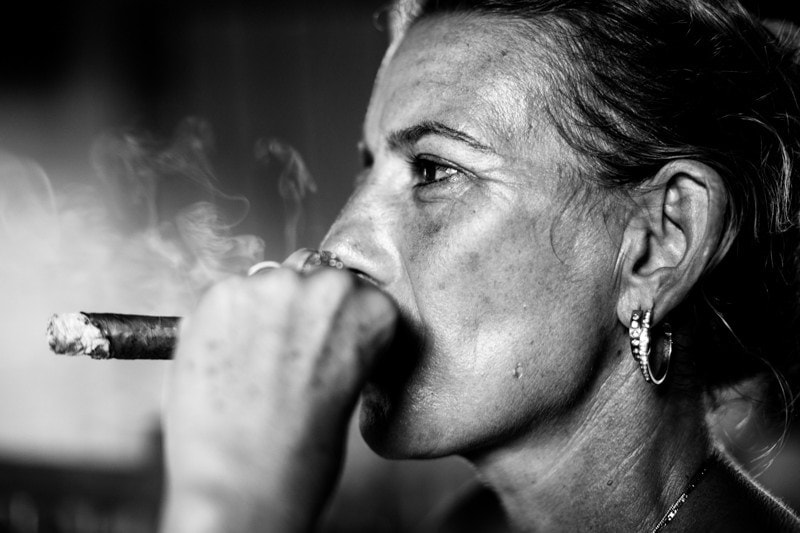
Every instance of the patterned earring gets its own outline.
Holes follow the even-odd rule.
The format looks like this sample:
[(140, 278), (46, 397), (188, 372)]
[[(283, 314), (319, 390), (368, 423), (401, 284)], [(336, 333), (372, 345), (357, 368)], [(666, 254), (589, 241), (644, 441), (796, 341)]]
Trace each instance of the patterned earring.
[(631, 322), (629, 333), (632, 355), (639, 365), (645, 381), (659, 386), (665, 381), (669, 368), (672, 350), (672, 334), (670, 325), (665, 323), (663, 327), (664, 339), (662, 354), (663, 361), (657, 366), (661, 367), (660, 377), (656, 377), (652, 371), (650, 359), (651, 351), (651, 331), (652, 309), (645, 311), (637, 310), (632, 313)]

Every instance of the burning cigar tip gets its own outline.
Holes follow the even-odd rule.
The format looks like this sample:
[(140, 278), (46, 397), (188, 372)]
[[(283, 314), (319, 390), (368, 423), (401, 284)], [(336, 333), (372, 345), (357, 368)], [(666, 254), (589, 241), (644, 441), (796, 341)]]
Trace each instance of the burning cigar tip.
[(109, 358), (110, 341), (98, 327), (94, 324), (86, 314), (78, 312), (69, 313), (55, 314), (50, 318), (47, 329), (47, 340), (52, 351), (57, 354), (72, 355), (87, 355), (93, 358)]

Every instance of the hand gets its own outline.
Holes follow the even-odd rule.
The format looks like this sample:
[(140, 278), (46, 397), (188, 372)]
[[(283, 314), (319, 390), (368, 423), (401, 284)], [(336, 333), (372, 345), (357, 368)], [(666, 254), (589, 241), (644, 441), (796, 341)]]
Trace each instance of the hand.
[(254, 532), (310, 531), (335, 484), (341, 465), (348, 423), (362, 385), (376, 357), (393, 337), (397, 314), (394, 303), (380, 290), (346, 272), (325, 268), (306, 276), (283, 267), (249, 278), (230, 279), (209, 290), (192, 317), (185, 319), (174, 363), (165, 421), (168, 491), (162, 522), (163, 533)]

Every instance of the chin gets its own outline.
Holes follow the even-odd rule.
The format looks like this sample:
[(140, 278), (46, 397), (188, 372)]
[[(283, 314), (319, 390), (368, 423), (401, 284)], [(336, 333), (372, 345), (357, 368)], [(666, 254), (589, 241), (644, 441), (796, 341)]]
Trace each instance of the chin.
[(387, 459), (430, 459), (451, 455), (454, 451), (442, 449), (442, 440), (436, 436), (442, 434), (429, 423), (416, 419), (408, 413), (413, 413), (413, 409), (404, 409), (402, 400), (397, 401), (384, 391), (372, 384), (367, 384), (361, 396), (361, 406), (359, 416), (359, 427), (364, 440), (375, 453)]

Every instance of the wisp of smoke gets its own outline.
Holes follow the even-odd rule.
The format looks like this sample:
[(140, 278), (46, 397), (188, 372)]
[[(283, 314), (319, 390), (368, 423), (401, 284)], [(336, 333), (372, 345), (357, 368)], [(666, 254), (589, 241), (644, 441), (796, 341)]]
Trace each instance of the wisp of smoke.
[(255, 157), (260, 163), (265, 164), (275, 161), (281, 169), (278, 178), (278, 186), (280, 195), (284, 202), (285, 218), (284, 238), (287, 254), (297, 248), (297, 236), (301, 226), (303, 211), (303, 202), (307, 195), (317, 192), (316, 184), (299, 154), (294, 148), (275, 139), (260, 139), (256, 142)]
[[(264, 242), (254, 235), (235, 235), (235, 226), (246, 216), (249, 205), (246, 199), (222, 193), (208, 156), (213, 140), (209, 126), (201, 120), (186, 119), (169, 146), (138, 136), (122, 134), (102, 137), (91, 150), (96, 176), (68, 187), (57, 187), (36, 163), (0, 153), (0, 331), (0, 454), (63, 460), (139, 460), (148, 433), (157, 423), (163, 378), (168, 362), (102, 362), (51, 355), (44, 340), (44, 327), (51, 313), (77, 310), (179, 315), (190, 310), (203, 290), (222, 277), (244, 273), (250, 265), (264, 258)], [(288, 160), (308, 176), (300, 158)], [(187, 196), (195, 200), (185, 206)]]

